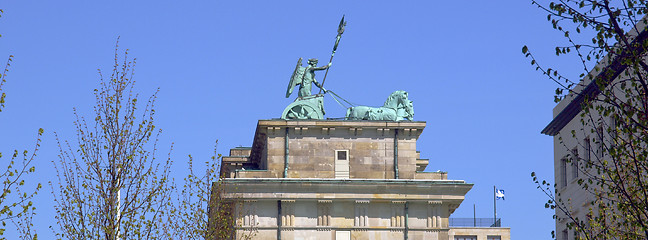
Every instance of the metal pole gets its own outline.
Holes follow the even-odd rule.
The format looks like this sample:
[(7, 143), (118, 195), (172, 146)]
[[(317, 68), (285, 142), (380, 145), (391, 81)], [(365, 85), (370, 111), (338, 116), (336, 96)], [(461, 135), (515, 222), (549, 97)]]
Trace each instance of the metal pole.
[(474, 204), (473, 207), (473, 214), (474, 212), (473, 216), (474, 222), (474, 227), (476, 227), (476, 207), (475, 205), (477, 204)]
[[(328, 72), (330, 68), (329, 66), (326, 70), (324, 77), (322, 81), (321, 87), (318, 94), (322, 94), (321, 93), (323, 89), (323, 85), (326, 79)], [(334, 56), (332, 53), (329, 63), (332, 63), (332, 60)], [(326, 94), (326, 91), (325, 92)]]
[(496, 186), (493, 187), (493, 191), (494, 207), (494, 224), (496, 223), (497, 219), (496, 204)]
[(406, 201), (405, 204), (405, 213), (404, 226), (404, 240), (408, 240), (408, 234), (409, 236), (408, 227), (408, 223), (409, 213), (408, 215), (409, 209), (409, 202)]
[(282, 221), (281, 219), (282, 215), (282, 211), (281, 200), (278, 200), (277, 203), (278, 214), (277, 221), (277, 240), (281, 240)]

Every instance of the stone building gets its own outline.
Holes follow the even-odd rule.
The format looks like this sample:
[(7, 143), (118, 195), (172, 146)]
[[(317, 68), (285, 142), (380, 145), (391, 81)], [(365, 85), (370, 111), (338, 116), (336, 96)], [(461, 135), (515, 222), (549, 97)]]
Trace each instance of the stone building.
[(449, 180), (446, 172), (423, 172), (429, 161), (421, 158), (416, 144), (427, 123), (419, 121), (352, 121), (330, 120), (293, 120), (274, 119), (258, 121), (252, 147), (239, 147), (230, 150), (230, 156), (223, 157), (221, 169), (225, 197), (236, 202), (236, 234), (254, 231), (254, 239), (435, 239), (510, 240), (510, 229), (498, 227), (453, 227), (449, 225), (449, 216), (458, 208), (473, 185), (462, 180)]
[[(607, 55), (582, 80), (571, 89), (570, 93), (553, 108), (553, 119), (541, 132), (554, 138), (554, 178), (557, 198), (562, 200), (570, 215), (586, 222), (591, 209), (596, 212), (596, 207), (591, 204), (597, 198), (591, 193), (597, 189), (595, 182), (590, 185), (590, 189), (586, 190), (578, 184), (579, 180), (587, 181), (590, 177), (595, 178), (600, 174), (593, 168), (583, 166), (588, 164), (600, 162), (613, 162), (606, 149), (614, 145), (618, 125), (610, 114), (609, 116), (598, 116), (595, 110), (583, 115), (583, 105), (588, 98), (601, 100), (599, 83), (604, 89), (610, 89), (620, 81), (626, 81), (633, 78), (628, 71), (628, 67), (620, 57)], [(576, 239), (577, 234), (573, 227), (570, 231), (566, 225), (572, 221), (561, 209), (556, 208), (556, 239), (561, 240), (567, 240)], [(645, 43), (648, 39), (648, 31), (646, 31), (646, 16), (626, 35), (635, 43)], [(644, 47), (637, 47), (628, 50), (646, 56)], [(612, 89), (617, 95), (622, 96), (623, 92)], [(638, 33), (636, 29), (642, 29)]]

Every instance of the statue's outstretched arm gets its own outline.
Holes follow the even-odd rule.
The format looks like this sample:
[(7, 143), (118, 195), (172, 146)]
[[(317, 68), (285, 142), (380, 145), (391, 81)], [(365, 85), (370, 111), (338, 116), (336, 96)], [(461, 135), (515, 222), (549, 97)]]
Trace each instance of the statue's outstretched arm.
[(329, 68), (332, 64), (333, 63), (329, 63), (329, 64), (319, 67), (316, 67), (312, 69), (314, 70), (325, 70)]

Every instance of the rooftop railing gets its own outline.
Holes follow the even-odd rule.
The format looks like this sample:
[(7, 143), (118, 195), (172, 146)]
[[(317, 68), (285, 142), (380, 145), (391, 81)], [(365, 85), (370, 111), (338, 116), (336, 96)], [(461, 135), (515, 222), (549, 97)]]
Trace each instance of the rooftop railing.
[(452, 227), (501, 227), (501, 218), (493, 219), (495, 218), (449, 218), (449, 226)]

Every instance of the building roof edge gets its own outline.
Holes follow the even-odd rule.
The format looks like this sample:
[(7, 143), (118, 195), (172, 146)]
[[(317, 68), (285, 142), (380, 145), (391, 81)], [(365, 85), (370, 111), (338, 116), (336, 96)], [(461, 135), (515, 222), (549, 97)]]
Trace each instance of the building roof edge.
[[(603, 83), (602, 87), (606, 87), (624, 71), (628, 67), (623, 62), (620, 56), (616, 56), (611, 62), (600, 71), (592, 81), (572, 99), (566, 107), (555, 116), (552, 120), (540, 133), (551, 136), (557, 135), (582, 109), (582, 105), (586, 99), (596, 97), (600, 92), (597, 82)], [(648, 17), (644, 17), (637, 24), (642, 30), (632, 42), (631, 47), (628, 51), (639, 51), (644, 52), (648, 49), (645, 47), (641, 47), (645, 44), (634, 44), (638, 42), (645, 42), (648, 38), (648, 32), (644, 23)]]

